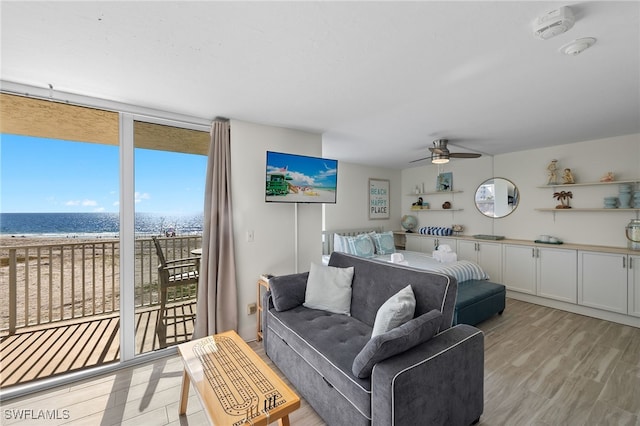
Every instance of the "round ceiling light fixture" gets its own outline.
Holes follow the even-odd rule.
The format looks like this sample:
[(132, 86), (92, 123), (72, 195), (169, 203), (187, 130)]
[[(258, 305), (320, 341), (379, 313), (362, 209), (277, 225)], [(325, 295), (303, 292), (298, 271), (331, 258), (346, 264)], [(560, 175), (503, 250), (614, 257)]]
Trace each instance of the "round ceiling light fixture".
[(570, 56), (575, 56), (581, 53), (585, 50), (592, 46), (596, 41), (596, 39), (591, 37), (586, 37), (584, 38), (576, 39), (560, 48), (560, 52)]

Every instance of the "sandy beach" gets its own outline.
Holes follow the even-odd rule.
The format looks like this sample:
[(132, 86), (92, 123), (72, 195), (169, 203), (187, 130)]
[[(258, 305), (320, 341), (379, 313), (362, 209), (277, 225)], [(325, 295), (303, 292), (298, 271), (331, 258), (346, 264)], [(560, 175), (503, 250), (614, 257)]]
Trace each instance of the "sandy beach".
[[(113, 312), (119, 310), (119, 287), (120, 283), (119, 262), (119, 240), (111, 238), (47, 237), (9, 237), (0, 237), (0, 300), (10, 301), (9, 289), (10, 277), (10, 252), (14, 249), (16, 258), (16, 320), (18, 327), (37, 322), (43, 323), (61, 319)], [(135, 264), (136, 306), (146, 306), (157, 301), (157, 259), (151, 238), (136, 239), (136, 260)], [(199, 244), (199, 237), (190, 237), (190, 244), (182, 248), (183, 239), (177, 238), (165, 241), (171, 246), (175, 245), (170, 254), (171, 258), (188, 257), (195, 244)], [(0, 308), (0, 334), (5, 333), (9, 323), (9, 303), (1, 303)]]
[[(112, 312), (118, 309), (119, 262), (119, 251), (117, 239), (87, 239), (56, 237), (2, 237), (0, 241), (0, 299), (10, 301), (9, 287), (10, 279), (10, 251), (14, 248), (16, 259), (16, 322), (18, 326), (93, 314)], [(0, 309), (0, 330), (7, 329), (9, 322), (9, 304), (1, 304)]]
[(331, 190), (315, 189), (316, 188), (305, 191), (300, 191), (297, 193), (289, 193), (286, 195), (282, 195), (266, 196), (266, 201), (285, 202), (314, 203), (331, 203), (335, 202), (336, 192)]

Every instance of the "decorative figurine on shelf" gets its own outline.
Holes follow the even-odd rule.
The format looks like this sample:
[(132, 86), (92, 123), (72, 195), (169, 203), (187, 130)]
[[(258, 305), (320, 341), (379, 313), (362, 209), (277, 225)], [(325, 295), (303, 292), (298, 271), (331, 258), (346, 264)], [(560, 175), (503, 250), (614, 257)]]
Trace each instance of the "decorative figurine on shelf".
[(424, 203), (423, 198), (421, 197), (419, 197), (417, 202), (412, 203), (411, 210), (420, 210), (424, 208), (428, 208), (428, 203)]
[(600, 182), (613, 182), (614, 180), (614, 176), (613, 172), (607, 172), (604, 176), (600, 178)]
[(557, 162), (559, 160), (553, 159), (549, 164), (547, 167), (548, 175), (548, 179), (547, 184), (550, 185), (556, 185), (557, 183), (557, 173), (556, 173), (558, 169)]
[(555, 192), (553, 195), (554, 198), (561, 202), (562, 203), (558, 205), (554, 208), (559, 209), (567, 209), (571, 208), (569, 204), (569, 199), (572, 199), (572, 192), (570, 191), (562, 191), (558, 192)]
[(574, 184), (575, 182), (570, 168), (565, 168), (564, 171), (563, 178), (562, 176), (563, 182), (563, 184)]
[(451, 226), (453, 232), (457, 235), (458, 235), (464, 230), (464, 226), (459, 224), (455, 224)]
[(451, 207), (451, 203), (448, 201), (447, 201), (443, 203), (442, 208), (445, 209), (450, 209)]

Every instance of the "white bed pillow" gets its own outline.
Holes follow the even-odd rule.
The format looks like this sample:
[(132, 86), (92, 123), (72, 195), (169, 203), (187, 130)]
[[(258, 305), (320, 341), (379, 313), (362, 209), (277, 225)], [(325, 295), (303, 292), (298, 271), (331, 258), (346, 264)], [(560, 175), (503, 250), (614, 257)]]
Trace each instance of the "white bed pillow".
[(352, 284), (354, 267), (342, 268), (320, 265), (311, 263), (305, 294), (305, 301), (302, 306), (313, 309), (317, 309), (340, 314), (350, 315)]
[(371, 338), (383, 334), (405, 323), (413, 318), (415, 312), (416, 300), (411, 285), (408, 285), (390, 298), (378, 309), (374, 323)]

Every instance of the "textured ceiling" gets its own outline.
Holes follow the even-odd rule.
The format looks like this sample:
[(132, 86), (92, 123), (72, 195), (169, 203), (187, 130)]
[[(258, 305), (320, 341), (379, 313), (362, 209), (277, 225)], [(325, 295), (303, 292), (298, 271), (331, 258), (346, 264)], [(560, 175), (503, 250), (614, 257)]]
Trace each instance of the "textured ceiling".
[[(1, 10), (1, 80), (70, 92), (206, 118), (218, 116), (323, 133), (323, 154), (343, 161), (400, 168), (409, 167), (409, 161), (425, 156), (433, 138), (450, 138), (452, 152), (470, 150), (495, 154), (640, 132), (640, 2), (360, 2), (89, 2), (0, 2)], [(566, 33), (546, 41), (534, 38), (531, 25), (533, 18), (562, 5), (570, 5), (577, 19), (574, 27)], [(557, 51), (566, 42), (582, 37), (596, 37), (596, 45), (574, 58)]]

